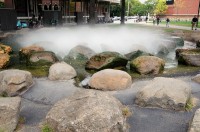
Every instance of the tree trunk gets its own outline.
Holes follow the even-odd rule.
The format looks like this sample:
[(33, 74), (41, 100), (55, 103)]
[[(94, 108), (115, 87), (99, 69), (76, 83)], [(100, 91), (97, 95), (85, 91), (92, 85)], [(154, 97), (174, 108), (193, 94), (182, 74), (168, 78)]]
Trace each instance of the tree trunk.
[(96, 13), (95, 0), (90, 0), (89, 13), (89, 24), (95, 24), (96, 22), (95, 13), (96, 15), (95, 11)]
[(125, 16), (125, 0), (121, 0), (121, 24), (124, 24), (125, 18), (124, 20)]

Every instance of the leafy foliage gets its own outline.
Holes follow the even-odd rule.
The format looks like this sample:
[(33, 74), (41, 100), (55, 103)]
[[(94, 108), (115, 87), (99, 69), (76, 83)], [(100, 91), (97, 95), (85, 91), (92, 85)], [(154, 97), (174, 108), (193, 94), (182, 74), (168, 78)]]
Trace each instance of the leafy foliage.
[(0, 8), (4, 8), (5, 6), (4, 2), (1, 2), (0, 0)]
[(154, 13), (158, 15), (161, 15), (165, 13), (167, 9), (166, 1), (164, 0), (157, 0), (156, 7), (155, 5)]
[(110, 15), (111, 13), (111, 16), (120, 16), (121, 12), (121, 6), (117, 4), (118, 5), (111, 5), (111, 6), (110, 10), (111, 9), (110, 13), (111, 11)]

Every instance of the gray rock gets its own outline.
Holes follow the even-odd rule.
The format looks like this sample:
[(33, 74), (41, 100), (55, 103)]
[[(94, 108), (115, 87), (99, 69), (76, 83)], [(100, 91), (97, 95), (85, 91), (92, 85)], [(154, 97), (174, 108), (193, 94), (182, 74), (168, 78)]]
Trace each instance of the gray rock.
[(6, 54), (0, 54), (0, 69), (5, 68), (7, 65), (8, 67), (8, 65), (10, 61), (10, 55)]
[(182, 37), (173, 36), (172, 38), (173, 40), (176, 44), (176, 46), (184, 46), (184, 41)]
[(6, 98), (0, 98), (0, 131), (3, 132), (13, 132), (15, 129), (18, 123), (19, 115), (20, 108), (21, 98), (17, 97), (11, 97), (13, 98), (8, 97)]
[(181, 64), (189, 65), (194, 66), (200, 66), (200, 49), (187, 49), (185, 50), (180, 50), (178, 54), (178, 63)]
[(197, 109), (194, 116), (192, 123), (188, 131), (189, 132), (200, 132), (200, 109)]
[(196, 76), (192, 78), (192, 80), (198, 83), (200, 83), (200, 74), (196, 75)]
[(190, 99), (191, 95), (191, 87), (186, 83), (180, 80), (176, 79), (169, 78), (157, 77), (158, 78), (154, 78), (152, 81), (139, 91), (138, 92), (136, 96), (135, 103), (141, 106), (154, 107), (158, 107), (167, 109), (178, 110), (185, 110), (185, 107), (188, 100)]
[(151, 74), (155, 75), (161, 73), (163, 71), (165, 63), (165, 61), (157, 57), (153, 56), (141, 56), (135, 59), (130, 62), (130, 69), (137, 72), (141, 74)]
[(5, 70), (0, 72), (0, 95), (5, 94), (9, 96), (15, 96), (21, 94), (29, 88), (33, 83), (33, 81), (31, 73), (27, 71), (20, 70), (14, 69), (16, 70), (12, 69), (14, 70)]
[(91, 57), (86, 63), (85, 69), (86, 68), (88, 70), (99, 70), (111, 68), (124, 67), (126, 67), (128, 60), (122, 55), (116, 52), (104, 52), (97, 54)]
[(77, 74), (75, 70), (72, 66), (67, 64), (68, 63), (62, 62), (58, 62), (60, 63), (56, 63), (51, 66), (49, 70), (49, 74), (48, 78), (51, 80), (68, 80), (74, 78), (76, 75), (77, 77)]
[(27, 64), (31, 66), (43, 66), (47, 65), (48, 66), (53, 64), (58, 61), (58, 59), (54, 53), (49, 51), (42, 51), (38, 52), (33, 52), (28, 56), (28, 60)]
[(76, 59), (82, 59), (80, 58), (84, 57), (88, 59), (92, 57), (94, 54), (95, 56), (95, 52), (91, 49), (82, 45), (79, 45), (71, 49), (68, 55), (68, 57)]
[(127, 73), (123, 71), (119, 70), (110, 69), (106, 69), (101, 71), (100, 71), (92, 75), (91, 79), (89, 81), (89, 83), (88, 83), (91, 88), (102, 90), (120, 90), (125, 89), (130, 87), (132, 83), (132, 79), (130, 75)]
[(127, 54), (124, 55), (129, 59), (127, 60), (133, 60), (140, 56), (151, 56), (153, 55), (144, 51), (138, 50), (136, 51), (131, 52)]
[(85, 91), (80, 91), (69, 97), (56, 103), (48, 113), (46, 117), (46, 124), (48, 124), (54, 131), (67, 132), (71, 131), (75, 132), (126, 132), (127, 130), (126, 118), (123, 116), (122, 111), (122, 105), (117, 99), (112, 96), (102, 92), (90, 90), (83, 90)]

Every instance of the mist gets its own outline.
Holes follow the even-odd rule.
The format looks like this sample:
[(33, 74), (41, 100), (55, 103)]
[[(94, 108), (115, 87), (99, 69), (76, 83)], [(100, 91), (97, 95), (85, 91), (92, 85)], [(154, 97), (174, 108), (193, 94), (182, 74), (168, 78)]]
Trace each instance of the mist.
[(74, 27), (54, 28), (43, 28), (35, 30), (30, 30), (22, 35), (21, 37), (16, 40), (20, 47), (25, 47), (33, 44), (41, 46), (45, 48), (45, 50), (52, 51), (57, 54), (63, 57), (68, 54), (69, 51), (74, 47), (78, 45), (83, 45), (90, 48), (98, 53), (105, 51), (114, 51), (118, 52), (122, 54), (126, 54), (139, 49), (153, 54), (157, 53), (159, 48), (162, 43), (163, 36), (160, 32), (144, 29), (146, 28), (141, 28), (119, 27), (107, 27), (109, 26), (103, 27), (104, 26), (97, 27), (82, 26), (78, 27)]

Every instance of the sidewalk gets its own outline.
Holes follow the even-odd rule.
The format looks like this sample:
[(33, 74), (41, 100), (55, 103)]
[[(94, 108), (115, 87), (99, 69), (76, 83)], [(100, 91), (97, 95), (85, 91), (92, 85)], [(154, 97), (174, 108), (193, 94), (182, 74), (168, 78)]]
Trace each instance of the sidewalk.
[[(191, 27), (182, 26), (178, 26), (172, 25), (169, 24), (169, 27), (166, 27), (166, 23), (164, 22), (160, 23), (158, 26), (155, 24), (154, 26), (153, 23), (147, 22), (149, 23), (143, 22), (145, 21), (141, 22), (136, 22), (132, 19), (129, 19), (129, 20), (124, 23), (127, 24), (136, 24), (140, 25), (153, 26), (157, 28), (158, 27), (159, 29), (159, 27), (168, 28), (180, 29), (184, 30), (188, 30), (192, 31), (191, 28)], [(113, 23), (118, 24), (120, 23), (120, 21), (116, 21)], [(200, 29), (199, 27), (197, 30), (192, 30), (194, 31), (198, 31), (199, 33)]]

